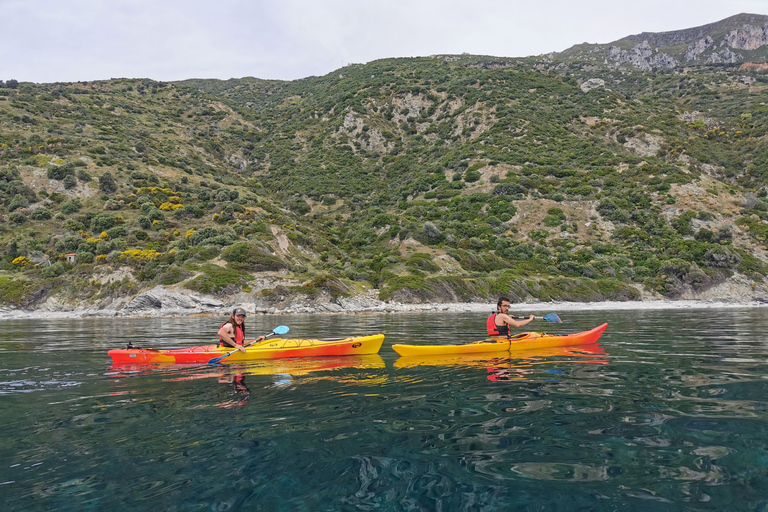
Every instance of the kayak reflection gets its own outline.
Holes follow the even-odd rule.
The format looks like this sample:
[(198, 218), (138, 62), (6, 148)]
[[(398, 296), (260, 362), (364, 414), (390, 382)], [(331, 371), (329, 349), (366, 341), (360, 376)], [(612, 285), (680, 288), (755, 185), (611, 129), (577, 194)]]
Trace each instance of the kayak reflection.
[[(494, 352), (475, 354), (464, 354), (417, 356), (404, 356), (395, 361), (394, 368), (412, 368), (426, 366), (447, 366), (485, 369), (488, 373), (488, 380), (518, 380), (523, 379), (529, 374), (533, 372), (532, 368), (540, 365), (581, 364), (609, 364), (607, 352), (597, 343), (568, 347), (556, 347), (525, 350)], [(546, 369), (551, 373), (563, 372), (557, 368)]]
[(234, 383), (238, 380), (232, 376), (241, 375), (240, 381), (244, 382), (245, 376), (274, 376), (275, 385), (284, 386), (291, 383), (295, 377), (311, 377), (342, 381), (353, 380), (357, 376), (367, 382), (372, 378), (367, 374), (341, 372), (346, 369), (377, 370), (386, 368), (383, 359), (377, 354), (370, 355), (268, 360), (231, 364), (226, 366), (214, 365), (207, 365), (192, 367), (188, 365), (170, 364), (159, 364), (149, 367), (145, 365), (131, 365), (112, 363), (109, 375), (120, 378), (162, 374), (164, 382), (176, 382), (215, 378), (224, 383)]

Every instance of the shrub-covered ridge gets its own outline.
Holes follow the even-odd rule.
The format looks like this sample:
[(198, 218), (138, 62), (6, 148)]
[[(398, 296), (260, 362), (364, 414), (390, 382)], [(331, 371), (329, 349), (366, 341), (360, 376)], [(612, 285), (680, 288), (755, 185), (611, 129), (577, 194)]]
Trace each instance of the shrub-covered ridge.
[[(169, 83), (126, 79), (74, 84), (18, 84), (0, 89), (0, 303), (12, 307), (32, 307), (52, 295), (75, 299), (106, 299), (163, 284), (227, 298), (243, 292), (260, 296), (279, 280), (293, 281), (296, 293), (325, 288), (337, 295), (354, 293), (355, 283), (379, 289), (382, 298), (417, 300), (484, 300), (500, 294), (544, 300), (625, 300), (652, 293), (672, 298), (699, 293), (741, 274), (754, 283), (756, 296), (765, 288), (768, 214), (764, 135), (768, 129), (765, 75), (722, 66), (663, 73), (632, 72), (591, 66), (469, 56), (440, 56), (431, 58), (391, 59), (346, 67), (328, 75), (289, 82), (250, 79)], [(606, 86), (583, 91), (579, 84), (598, 75)]]

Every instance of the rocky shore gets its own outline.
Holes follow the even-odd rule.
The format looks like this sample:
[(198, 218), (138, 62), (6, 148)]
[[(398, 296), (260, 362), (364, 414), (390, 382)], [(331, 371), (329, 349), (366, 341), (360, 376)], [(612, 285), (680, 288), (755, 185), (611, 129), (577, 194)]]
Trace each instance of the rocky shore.
[[(428, 311), (467, 312), (492, 311), (495, 305), (491, 302), (442, 302), (412, 303), (379, 300), (375, 289), (351, 297), (312, 296), (300, 295), (284, 298), (280, 301), (261, 299), (245, 293), (235, 295), (226, 302), (210, 296), (199, 295), (158, 286), (131, 298), (118, 299), (107, 304), (83, 305), (64, 303), (52, 296), (36, 309), (0, 309), (0, 319), (111, 317), (167, 317), (215, 315), (224, 315), (235, 306), (244, 307), (249, 314), (287, 314), (291, 313), (318, 314), (379, 312), (388, 313)], [(639, 301), (571, 302), (535, 302), (517, 303), (514, 308), (520, 312), (541, 314), (549, 312), (587, 309), (596, 310), (715, 308), (752, 307), (768, 307), (768, 300), (749, 294), (739, 294), (732, 292), (679, 300), (664, 300), (657, 297), (647, 297)]]

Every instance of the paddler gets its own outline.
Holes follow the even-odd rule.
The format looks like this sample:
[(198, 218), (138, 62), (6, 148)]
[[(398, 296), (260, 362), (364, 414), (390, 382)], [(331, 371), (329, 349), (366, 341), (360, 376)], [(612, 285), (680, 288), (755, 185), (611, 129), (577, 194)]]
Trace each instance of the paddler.
[(532, 313), (529, 318), (524, 320), (515, 320), (513, 316), (509, 315), (510, 301), (507, 297), (500, 297), (497, 303), (497, 312), (490, 315), (487, 320), (487, 329), (489, 336), (509, 336), (510, 332), (510, 326), (517, 328), (523, 327), (535, 319), (535, 317)]
[(245, 340), (245, 328), (244, 324), (246, 313), (243, 308), (239, 307), (234, 309), (232, 314), (226, 322), (222, 324), (218, 332), (220, 346), (225, 346), (238, 349), (242, 352), (246, 352), (245, 347), (252, 343), (261, 341), (267, 338), (263, 335), (256, 339), (250, 340)]

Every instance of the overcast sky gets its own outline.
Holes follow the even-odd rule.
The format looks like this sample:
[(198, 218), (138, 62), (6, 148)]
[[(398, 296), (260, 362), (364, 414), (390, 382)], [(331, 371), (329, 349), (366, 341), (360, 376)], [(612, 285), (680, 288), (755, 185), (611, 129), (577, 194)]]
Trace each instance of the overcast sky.
[(293, 79), (326, 74), (349, 63), (361, 63), (383, 58), (465, 53), (512, 57), (536, 55), (563, 50), (581, 42), (606, 43), (640, 32), (660, 32), (700, 26), (740, 13), (768, 14), (768, 0), (651, 0), (627, 2), (615, 0), (219, 0), (0, 0), (0, 80), (43, 82), (66, 82), (128, 77), (169, 81), (190, 78), (237, 78), (247, 76), (269, 79)]

